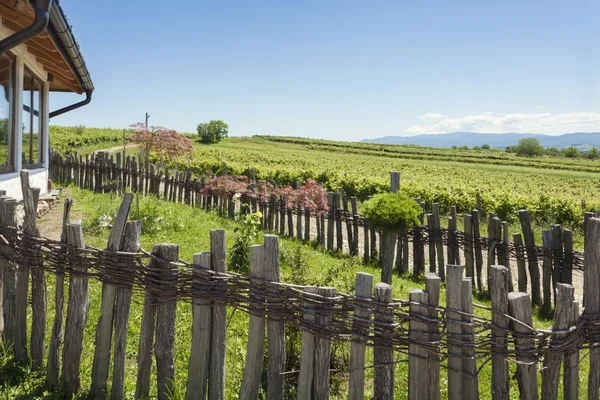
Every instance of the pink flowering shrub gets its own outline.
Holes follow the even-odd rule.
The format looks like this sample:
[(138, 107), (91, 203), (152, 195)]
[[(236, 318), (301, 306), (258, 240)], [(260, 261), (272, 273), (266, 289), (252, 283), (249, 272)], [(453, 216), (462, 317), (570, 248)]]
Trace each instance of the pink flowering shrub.
[(193, 149), (193, 145), (191, 140), (173, 130), (162, 127), (151, 127), (147, 130), (144, 123), (139, 122), (130, 126), (132, 130), (132, 134), (129, 141), (138, 145), (140, 154), (144, 162), (149, 161), (150, 154), (153, 153), (162, 159), (167, 159), (175, 161), (180, 157), (186, 156), (192, 153)]

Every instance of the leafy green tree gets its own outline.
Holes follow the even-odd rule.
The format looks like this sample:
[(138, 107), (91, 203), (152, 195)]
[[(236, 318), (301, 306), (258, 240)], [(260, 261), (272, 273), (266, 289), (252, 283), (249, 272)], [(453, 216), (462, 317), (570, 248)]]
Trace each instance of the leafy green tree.
[(546, 154), (550, 156), (557, 157), (561, 155), (560, 149), (559, 151), (556, 147), (551, 147), (546, 150)]
[(540, 142), (537, 138), (522, 138), (516, 147), (516, 151), (517, 155), (521, 156), (532, 157), (542, 155), (544, 152), (544, 148)]
[(481, 149), (481, 147), (477, 146), (473, 146), (473, 150), (478, 151), (482, 150)]
[(587, 156), (591, 159), (598, 159), (600, 156), (597, 148), (596, 147), (592, 147), (589, 151)]
[(212, 120), (207, 123), (202, 123), (198, 124), (197, 129), (198, 134), (202, 143), (207, 143), (207, 144), (219, 142), (222, 139), (228, 136), (228, 125), (224, 122), (220, 120)]
[(580, 157), (581, 153), (580, 152), (577, 148), (573, 146), (569, 146), (565, 151), (564, 149), (564, 156), (570, 158), (576, 158)]
[(488, 144), (484, 144), (480, 147), (482, 148), (480, 149), (487, 150), (491, 149), (491, 146)]

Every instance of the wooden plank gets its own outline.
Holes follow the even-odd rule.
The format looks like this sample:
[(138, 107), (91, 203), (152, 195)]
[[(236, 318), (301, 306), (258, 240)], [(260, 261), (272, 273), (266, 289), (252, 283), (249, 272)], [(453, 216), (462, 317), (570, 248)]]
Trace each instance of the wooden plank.
[[(80, 387), (80, 369), (83, 346), (84, 332), (87, 323), (89, 306), (89, 278), (83, 276), (81, 277), (70, 277), (69, 282), (69, 291), (67, 309), (67, 314), (65, 324), (65, 340), (62, 355), (62, 363), (61, 386), (66, 396), (73, 395), (79, 391)], [(80, 249), (85, 247), (81, 221), (72, 221), (66, 225), (67, 235), (67, 242), (69, 245)], [(87, 267), (83, 266), (68, 266), (75, 272), (83, 275), (87, 273)]]
[(381, 268), (381, 281), (385, 283), (392, 284), (392, 274), (394, 263), (394, 257), (397, 235), (396, 233), (384, 231), (380, 233), (381, 251), (381, 256), (380, 260)]
[[(226, 347), (226, 306), (223, 304), (213, 304), (212, 323), (211, 351), (208, 396), (210, 399), (221, 400), (225, 398), (225, 369)], [(226, 273), (226, 231), (221, 229), (210, 230), (211, 269), (218, 273)]]
[[(114, 349), (113, 372), (111, 392), (111, 400), (123, 399), (127, 342), (127, 337), (129, 329), (129, 319), (132, 296), (133, 285), (136, 273), (135, 270), (127, 271), (121, 271), (119, 279), (120, 284), (117, 289), (115, 313), (115, 340)], [(122, 247), (122, 251), (132, 253), (138, 253), (141, 248), (140, 238), (141, 238), (142, 221), (131, 221), (126, 223)]]
[(327, 250), (333, 250), (334, 246), (334, 217), (335, 213), (334, 192), (328, 192), (328, 198), (327, 196), (328, 201), (329, 211), (327, 217)]
[(391, 340), (394, 329), (392, 324), (393, 320), (392, 309), (387, 306), (392, 300), (392, 287), (388, 284), (381, 282), (375, 286), (373, 297), (376, 302), (374, 320), (380, 329), (376, 330), (374, 334), (374, 386), (374, 394), (376, 399), (381, 400), (392, 400), (394, 397), (394, 371), (395, 367)]
[(366, 273), (359, 272), (356, 276), (355, 291), (355, 300), (352, 341), (350, 347), (350, 374), (348, 386), (348, 400), (360, 400), (364, 399), (365, 377), (365, 363), (366, 347), (364, 339), (367, 335), (370, 324), (370, 314), (368, 304), (363, 304), (371, 299), (373, 282), (373, 276)]
[(519, 216), (521, 225), (523, 232), (523, 238), (525, 243), (531, 286), (532, 303), (535, 305), (541, 305), (540, 282), (540, 273), (538, 265), (537, 254), (535, 244), (534, 234), (531, 227), (529, 211), (527, 210), (519, 210)]
[[(137, 361), (137, 377), (136, 384), (135, 399), (147, 398), (150, 394), (150, 381), (152, 366), (152, 351), (154, 344), (154, 336), (156, 321), (157, 303), (156, 294), (146, 288), (141, 322)], [(158, 280), (157, 273), (158, 266), (156, 258), (152, 258), (145, 274), (145, 278), (149, 284)], [(151, 254), (157, 257), (159, 256), (159, 247), (153, 246)]]
[(551, 300), (552, 268), (552, 230), (542, 230), (542, 240), (544, 249), (543, 266), (542, 273), (543, 271), (543, 303), (542, 308), (543, 312), (549, 312), (551, 308)]
[(538, 400), (537, 368), (536, 355), (534, 352), (535, 348), (535, 340), (531, 335), (536, 332), (533, 329), (531, 302), (529, 294), (518, 292), (512, 292), (508, 294), (510, 316), (523, 324), (512, 322), (512, 327), (516, 351), (516, 357), (518, 362), (516, 375), (518, 383), (521, 400)]
[(463, 397), (466, 400), (478, 400), (479, 396), (477, 371), (477, 361), (474, 347), (469, 344), (475, 343), (475, 339), (473, 321), (473, 308), (472, 281), (470, 277), (466, 277), (462, 279), (461, 288), (461, 310), (464, 314), (462, 316), (463, 325), (462, 330), (463, 339), (467, 344), (462, 347), (463, 357), (462, 367), (463, 369), (462, 381)]
[(358, 255), (359, 251), (359, 220), (357, 203), (357, 199), (354, 195), (350, 198), (352, 211), (353, 234), (353, 238), (352, 255)]
[(348, 199), (344, 190), (340, 188), (340, 194), (342, 201), (345, 222), (346, 226), (347, 238), (348, 250), (349, 254), (354, 254), (354, 244), (353, 231), (351, 214), (350, 214), (348, 206)]
[(446, 268), (447, 276), (447, 290), (446, 297), (447, 317), (448, 355), (448, 400), (458, 400), (463, 398), (462, 372), (463, 372), (462, 350), (461, 346), (462, 336), (462, 317), (460, 313), (461, 307), (461, 290), (463, 275), (463, 266), (449, 264)]
[(174, 391), (175, 367), (174, 363), (175, 347), (176, 312), (177, 306), (177, 302), (172, 299), (177, 295), (177, 269), (168, 262), (177, 261), (179, 249), (178, 245), (168, 244), (158, 245), (159, 258), (164, 261), (158, 261), (159, 275), (159, 283), (161, 286), (161, 291), (158, 296), (159, 302), (157, 307), (156, 330), (155, 338), (156, 338), (154, 353), (156, 358), (157, 392), (159, 400), (165, 400), (170, 399)]
[(490, 278), (491, 284), (490, 288), (492, 308), (492, 327), (491, 331), (492, 339), (492, 384), (491, 388), (493, 400), (509, 400), (509, 385), (508, 364), (505, 357), (507, 346), (506, 331), (508, 328), (508, 322), (505, 316), (508, 312), (508, 272), (506, 267), (497, 265), (490, 268), (491, 274)]
[[(575, 350), (566, 354), (564, 360), (563, 383), (563, 400), (577, 400), (579, 396), (579, 365), (580, 363), (579, 350)], [(579, 320), (580, 317), (579, 312), (579, 303), (574, 300), (572, 307), (572, 314), (569, 326), (575, 326)]]
[[(5, 346), (14, 348), (16, 331), (16, 267), (14, 261), (14, 251), (12, 247), (8, 246), (4, 246), (0, 248), (2, 257), (0, 257), (0, 273), (2, 277), (3, 290), (2, 294), (3, 336), (2, 338)], [(14, 242), (15, 231), (11, 228), (16, 228), (17, 223), (16, 218), (16, 211), (17, 203), (15, 199), (2, 196), (0, 199), (0, 228), (4, 227), (7, 229), (1, 229), (2, 233), (9, 242)]]
[(390, 189), (391, 193), (397, 193), (400, 189), (400, 172), (391, 172), (390, 175)]
[[(32, 369), (37, 370), (43, 366), (44, 357), (46, 326), (46, 291), (45, 274), (40, 264), (36, 262), (32, 265), (20, 266), (17, 281), (17, 297), (19, 301), (17, 305), (17, 324), (20, 334), (17, 338), (22, 340), (20, 348), (16, 348), (16, 360), (27, 364), (26, 347), (26, 316), (28, 285), (29, 275), (31, 270), (31, 303), (32, 307), (30, 345), (31, 365)], [(24, 210), (25, 214), (23, 224), (24, 233), (32, 237), (40, 237), (39, 232), (36, 226), (38, 201), (41, 188), (34, 188), (30, 187), (28, 170), (21, 170), (20, 176)], [(19, 347), (18, 341), (14, 346)]]
[[(429, 315), (430, 320), (436, 321), (436, 323), (429, 323), (429, 341), (432, 343), (439, 343), (441, 338), (438, 320), (439, 318), (439, 312), (435, 309), (439, 306), (441, 279), (438, 275), (429, 272), (426, 276), (426, 290), (428, 295)], [(430, 375), (430, 380), (428, 386), (429, 400), (440, 400), (440, 356), (432, 351), (429, 355), (429, 360), (428, 367)]]
[(436, 255), (435, 228), (434, 215), (430, 212), (427, 216), (427, 225), (429, 241), (428, 243), (429, 257), (429, 272), (435, 273), (437, 269), (436, 266)]
[[(267, 320), (268, 354), (268, 368), (267, 372), (268, 388), (268, 393), (267, 395), (269, 399), (283, 399), (284, 393), (284, 377), (285, 359), (286, 355), (285, 350), (285, 323), (278, 317), (269, 315)], [(279, 248), (278, 237), (275, 235), (264, 235), (265, 257), (265, 280), (273, 282), (280, 282)], [(272, 294), (277, 296), (277, 293)]]
[[(558, 387), (560, 379), (560, 370), (563, 354), (560, 350), (553, 351), (554, 346), (559, 347), (568, 334), (556, 332), (552, 334), (549, 347), (549, 352), (545, 354), (544, 359), (542, 373), (542, 398), (547, 399), (556, 399), (558, 395)], [(573, 314), (574, 292), (574, 288), (570, 285), (558, 283), (555, 291), (556, 305), (554, 317), (553, 331), (565, 331), (571, 326)]]
[[(314, 373), (314, 363), (315, 341), (314, 335), (307, 330), (302, 330), (300, 362), (300, 366), (298, 378), (298, 386), (296, 399), (300, 400), (305, 399), (310, 399), (312, 395), (312, 388)], [(303, 319), (309, 324), (316, 324), (316, 316), (314, 313), (314, 303), (305, 300), (304, 304), (305, 310), (303, 314)], [(302, 290), (306, 293), (313, 294), (317, 293), (317, 286), (305, 286)]]
[(561, 282), (568, 284), (572, 284), (573, 255), (573, 238), (571, 230), (565, 229), (563, 232), (563, 243), (564, 249), (563, 268), (561, 278)]
[[(239, 400), (257, 400), (258, 398), (261, 379), (264, 355), (265, 329), (265, 323), (264, 308), (255, 306), (251, 306), (250, 311), (249, 330), (245, 365), (243, 379), (239, 395)], [(264, 260), (265, 262), (264, 245), (254, 245), (250, 247), (250, 271), (252, 276), (250, 294), (254, 301), (259, 302), (264, 302), (264, 298), (261, 294), (260, 286), (265, 277)]]
[[(584, 291), (583, 295), (584, 309), (584, 316), (593, 316), (600, 313), (600, 219), (596, 218), (589, 218), (588, 222), (585, 227), (585, 236), (586, 238), (584, 252)], [(600, 386), (600, 347), (594, 345), (589, 351), (588, 395), (588, 399), (598, 399)]]
[[(102, 287), (102, 301), (100, 315), (96, 328), (96, 337), (94, 358), (92, 368), (92, 372), (90, 392), (90, 396), (95, 399), (102, 399), (106, 397), (107, 387), (107, 379), (109, 373), (114, 311), (116, 292), (116, 286), (107, 282), (103, 282)], [(120, 251), (123, 239), (123, 235), (133, 199), (133, 194), (127, 193), (123, 195), (123, 199), (117, 214), (116, 219), (109, 237), (107, 249), (111, 251)]]
[(525, 260), (525, 254), (523, 245), (522, 236), (520, 233), (514, 233), (513, 236), (513, 240), (515, 247), (517, 264), (518, 276), (518, 292), (527, 292), (527, 274)]
[(64, 264), (66, 260), (67, 226), (73, 201), (71, 198), (66, 198), (64, 202), (62, 226), (61, 241), (64, 245), (60, 248), (63, 253), (59, 255), (59, 259), (60, 263), (57, 267), (55, 278), (55, 315), (51, 333), (46, 372), (46, 382), (50, 389), (54, 390), (58, 387), (59, 379), (60, 362), (59, 357), (60, 347), (62, 343), (62, 331), (64, 308)]
[(514, 291), (514, 284), (512, 274), (512, 269), (510, 265), (509, 239), (509, 226), (508, 222), (502, 221), (502, 253), (503, 261), (502, 265), (506, 266), (508, 270), (509, 278), (509, 291)]
[(428, 399), (429, 393), (430, 376), (429, 365), (429, 351), (418, 342), (426, 343), (429, 340), (427, 324), (420, 319), (430, 311), (423, 305), (428, 303), (428, 297), (426, 291), (415, 289), (411, 289), (409, 293), (410, 307), (409, 337), (410, 341), (409, 348), (409, 386), (408, 395), (411, 400)]
[[(312, 398), (315, 400), (328, 400), (330, 393), (330, 375), (331, 339), (326, 337), (317, 337), (315, 340), (315, 355), (313, 385), (313, 394)], [(317, 324), (326, 330), (331, 329), (332, 319), (331, 313), (322, 310), (317, 316)], [(332, 287), (319, 287), (316, 294), (323, 297), (319, 300), (325, 304), (328, 303), (327, 298), (335, 297), (336, 293), (336, 289)]]
[(469, 214), (463, 214), (464, 226), (464, 248), (465, 266), (465, 270), (466, 276), (472, 279), (473, 285), (475, 281), (474, 269), (473, 246), (472, 223), (472, 216)]
[(451, 230), (455, 233), (451, 236), (452, 238), (452, 244), (454, 248), (454, 257), (455, 257), (453, 261), (449, 260), (448, 263), (453, 263), (457, 265), (461, 265), (461, 259), (459, 249), (457, 233), (457, 224), (458, 226), (456, 206), (451, 206), (451, 215), (452, 223), (448, 225), (449, 235)]
[(482, 277), (483, 261), (482, 250), (482, 245), (480, 241), (480, 225), (479, 214), (478, 210), (472, 210), (471, 214), (472, 216), (472, 231), (474, 248), (475, 268), (476, 282), (478, 291), (482, 292), (483, 288)]
[[(212, 309), (209, 301), (201, 298), (202, 294), (200, 284), (200, 279), (202, 275), (202, 270), (211, 270), (211, 256), (209, 252), (196, 253), (193, 257), (194, 267), (192, 285), (194, 292), (192, 311), (193, 315), (191, 352), (188, 367), (188, 377), (186, 389), (186, 400), (190, 400), (198, 398), (205, 399), (207, 394), (209, 370), (210, 366), (210, 355), (212, 324)], [(255, 249), (250, 255), (255, 255)]]
[(435, 240), (435, 246), (436, 250), (438, 274), (442, 281), (446, 280), (445, 279), (445, 269), (444, 252), (442, 238), (440, 218), (440, 211), (438, 203), (432, 203), (432, 211), (434, 220)]
[[(552, 287), (553, 293), (557, 293), (556, 292), (557, 283), (562, 283), (563, 259), (563, 235), (562, 226), (559, 224), (554, 224), (551, 229), (552, 235), (551, 244), (552, 242)], [(553, 302), (556, 303), (556, 297)]]

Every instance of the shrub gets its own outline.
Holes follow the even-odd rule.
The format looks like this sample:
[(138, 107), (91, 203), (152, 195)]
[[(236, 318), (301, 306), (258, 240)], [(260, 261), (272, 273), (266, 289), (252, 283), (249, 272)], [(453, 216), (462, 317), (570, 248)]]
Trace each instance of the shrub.
[(486, 150), (488, 150), (492, 147), (488, 144), (483, 144), (481, 147), (481, 149)]
[(387, 193), (376, 195), (370, 200), (364, 203), (364, 216), (372, 227), (378, 230), (389, 232), (395, 232), (400, 233), (415, 226), (420, 222), (418, 218), (422, 211), (420, 206), (415, 201), (400, 193)]
[(162, 127), (151, 127), (147, 130), (144, 123), (137, 123), (131, 126), (133, 132), (130, 138), (130, 141), (139, 145), (140, 155), (144, 162), (149, 162), (150, 153), (154, 153), (162, 159), (166, 158), (176, 161), (178, 157), (189, 155), (193, 150), (193, 145), (191, 140), (173, 130)]
[(240, 226), (235, 228), (234, 232), (238, 233), (230, 254), (229, 265), (229, 269), (234, 272), (240, 273), (246, 275), (250, 275), (250, 247), (253, 243), (257, 235), (259, 227), (261, 224), (262, 213), (258, 212), (245, 214), (239, 218)]
[(537, 138), (522, 138), (516, 147), (516, 151), (517, 155), (522, 156), (532, 157), (542, 155), (544, 152), (544, 148), (540, 142)]
[(202, 123), (198, 124), (197, 129), (198, 134), (202, 143), (210, 144), (211, 143), (216, 143), (228, 136), (228, 125), (224, 122), (220, 120), (212, 120), (207, 123)]
[(593, 159), (598, 159), (599, 157), (599, 153), (597, 148), (596, 147), (592, 147), (588, 153), (588, 158)]
[(569, 158), (576, 158), (580, 157), (581, 153), (580, 152), (577, 148), (573, 146), (569, 146), (564, 152), (564, 156), (568, 157)]

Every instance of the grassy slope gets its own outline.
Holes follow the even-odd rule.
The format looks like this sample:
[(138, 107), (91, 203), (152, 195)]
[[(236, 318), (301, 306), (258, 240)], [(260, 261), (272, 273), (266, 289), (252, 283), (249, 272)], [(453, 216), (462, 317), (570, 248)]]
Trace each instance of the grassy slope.
[[(209, 230), (217, 228), (227, 229), (229, 248), (233, 243), (235, 222), (219, 217), (214, 214), (179, 204), (172, 204), (149, 198), (141, 198), (138, 212), (135, 206), (131, 218), (142, 218), (145, 227), (141, 242), (145, 249), (150, 249), (153, 244), (167, 242), (180, 244), (180, 259), (191, 261), (193, 253), (209, 249)], [(357, 260), (318, 250), (289, 239), (281, 239), (282, 281), (290, 283), (328, 285), (336, 287), (341, 292), (352, 293), (354, 277), (359, 270), (370, 273), (379, 281), (379, 270), (375, 267), (361, 265)], [(108, 194), (100, 195), (70, 187), (66, 195), (74, 197), (73, 219), (84, 218), (86, 244), (101, 247), (106, 246), (109, 230), (100, 227), (99, 218), (106, 216), (114, 216), (121, 200)], [(241, 383), (247, 337), (247, 314), (228, 309), (227, 361), (227, 399), (235, 399)], [(23, 395), (43, 398), (43, 377), (39, 374), (30, 374), (12, 366), (7, 356), (0, 355), (0, 372), (4, 372), (0, 381), (0, 399), (11, 399)], [(181, 301), (178, 305), (176, 348), (176, 389), (175, 398), (183, 398), (184, 394), (191, 333), (191, 310), (189, 304)], [(126, 381), (126, 398), (132, 398), (135, 389), (136, 358), (143, 301), (143, 293), (136, 291), (132, 305), (127, 351)], [(89, 388), (95, 330), (95, 325), (99, 316), (101, 285), (97, 282), (90, 282), (91, 303), (89, 318), (85, 333), (82, 372), (82, 388)], [(333, 345), (340, 372), (334, 374), (332, 398), (345, 398), (345, 384), (348, 355), (348, 343)], [(398, 354), (399, 360), (396, 369), (396, 399), (406, 399), (408, 367), (404, 355)], [(404, 277), (394, 277), (393, 287), (395, 298), (407, 299), (409, 288), (424, 288), (423, 283)], [(488, 362), (481, 370), (479, 382), (483, 398), (488, 398), (491, 373), (491, 366)], [(54, 312), (53, 307), (54, 277), (48, 276), (48, 339)], [(552, 323), (536, 314), (535, 319), (536, 326), (546, 328)], [(367, 369), (367, 381), (368, 399), (372, 394), (372, 369)], [(487, 310), (475, 309), (478, 315), (489, 317)], [(372, 362), (372, 350), (368, 349), (367, 366)], [(513, 397), (517, 395), (516, 382), (511, 387)], [(479, 298), (477, 302), (488, 305), (486, 298)], [(442, 387), (444, 388), (445, 370), (442, 370)], [(586, 388), (583, 384), (580, 393), (584, 397)], [(298, 366), (288, 365), (287, 370), (294, 370)], [(441, 304), (445, 303), (445, 293), (442, 292)], [(295, 374), (289, 374), (290, 386)], [(295, 264), (294, 259), (299, 257), (301, 262)], [(292, 330), (288, 330), (290, 336), (295, 334)], [(587, 359), (582, 366), (587, 369)], [(4, 386), (11, 379), (12, 385)], [(441, 398), (447, 398), (444, 391)], [(52, 395), (45, 398), (56, 398)]]

